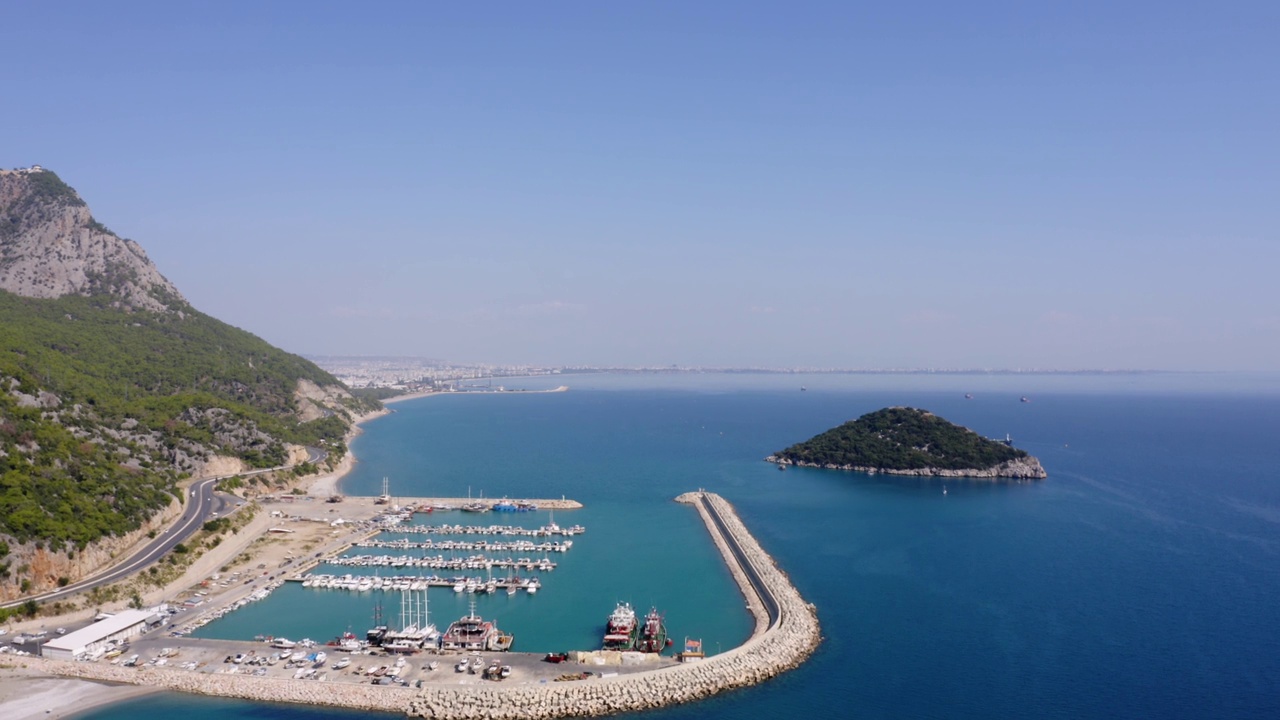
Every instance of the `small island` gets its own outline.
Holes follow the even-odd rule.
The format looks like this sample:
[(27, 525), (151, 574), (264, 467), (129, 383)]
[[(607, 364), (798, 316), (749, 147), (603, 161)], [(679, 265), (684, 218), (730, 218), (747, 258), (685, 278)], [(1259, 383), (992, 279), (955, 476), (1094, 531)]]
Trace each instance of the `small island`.
[(923, 410), (903, 407), (894, 407), (874, 411), (765, 458), (784, 467), (790, 465), (875, 473), (922, 476), (990, 478), (1044, 479), (1048, 475), (1036, 458), (1004, 441), (992, 440)]

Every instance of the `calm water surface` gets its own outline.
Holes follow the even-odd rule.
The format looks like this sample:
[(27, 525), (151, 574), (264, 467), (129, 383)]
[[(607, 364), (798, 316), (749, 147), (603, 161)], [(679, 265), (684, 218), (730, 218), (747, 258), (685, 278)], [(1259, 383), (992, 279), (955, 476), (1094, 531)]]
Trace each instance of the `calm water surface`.
[[(700, 486), (722, 493), (818, 610), (826, 639), (810, 663), (768, 684), (650, 715), (657, 718), (819, 717), (916, 718), (1063, 717), (1280, 718), (1280, 515), (1280, 387), (1272, 376), (1030, 376), (705, 376), (589, 376), (510, 382), (519, 387), (574, 386), (570, 393), (426, 398), (395, 405), (396, 413), (371, 423), (353, 447), (361, 461), (343, 487), (354, 495), (379, 493), (384, 475), (404, 495), (569, 496), (587, 504), (584, 510), (556, 514), (556, 522), (588, 526), (536, 597), (486, 597), (478, 610), (517, 634), (517, 649), (542, 651), (591, 646), (615, 600), (662, 607), (675, 636), (703, 637), (710, 650), (739, 643), (750, 627), (742, 602), (692, 510), (671, 502), (675, 495)], [(893, 479), (802, 469), (780, 472), (759, 458), (845, 420), (887, 405), (921, 406), (987, 435), (1013, 434), (1016, 444), (1041, 458), (1051, 477), (1040, 483), (947, 482)], [(261, 632), (322, 639), (369, 623), (371, 597), (293, 588), (204, 628), (209, 637), (248, 637)], [(90, 713), (93, 720), (181, 714), (186, 720), (355, 717), (350, 713), (162, 694)], [(465, 611), (464, 600), (440, 590), (431, 594), (433, 620), (444, 622)]]

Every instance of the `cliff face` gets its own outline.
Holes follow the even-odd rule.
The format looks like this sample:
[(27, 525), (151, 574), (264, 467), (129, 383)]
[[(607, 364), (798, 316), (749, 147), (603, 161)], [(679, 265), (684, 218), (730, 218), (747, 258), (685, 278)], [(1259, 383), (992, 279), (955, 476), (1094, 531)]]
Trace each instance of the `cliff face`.
[(342, 458), (344, 434), (355, 416), (376, 407), (350, 395), (335, 378), (312, 363), (194, 309), (134, 242), (117, 237), (94, 219), (84, 201), (53, 172), (36, 169), (0, 172), (0, 479), (0, 600), (43, 590), (62, 580), (73, 581), (158, 523), (178, 503), (177, 482), (187, 476), (301, 464), (308, 457), (307, 446), (327, 449), (332, 462)]
[(70, 295), (110, 295), (116, 297), (116, 307), (164, 312), (174, 304), (186, 304), (176, 287), (161, 275), (138, 243), (118, 237), (95, 220), (85, 202), (51, 171), (29, 170), (0, 171), (0, 288), (21, 296), (41, 298), (54, 298)]

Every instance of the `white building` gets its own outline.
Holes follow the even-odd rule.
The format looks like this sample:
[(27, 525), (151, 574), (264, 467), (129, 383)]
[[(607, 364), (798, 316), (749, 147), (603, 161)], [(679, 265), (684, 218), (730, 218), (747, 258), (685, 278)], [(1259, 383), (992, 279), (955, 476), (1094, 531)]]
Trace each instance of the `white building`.
[(72, 660), (106, 646), (109, 642), (128, 639), (139, 635), (147, 628), (148, 624), (159, 622), (160, 618), (154, 610), (125, 610), (76, 631), (44, 643), (42, 656), (58, 660)]

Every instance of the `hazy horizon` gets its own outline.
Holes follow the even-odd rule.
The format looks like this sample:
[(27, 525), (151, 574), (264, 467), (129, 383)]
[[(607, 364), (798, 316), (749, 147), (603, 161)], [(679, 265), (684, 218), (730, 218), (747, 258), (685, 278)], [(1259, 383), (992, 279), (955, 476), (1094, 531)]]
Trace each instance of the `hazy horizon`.
[(882, 369), (915, 368), (1252, 372), (1280, 370), (1280, 237), (1280, 150), (1272, 140), (1280, 119), (1279, 6), (1245, 2), (1225, 8), (1144, 4), (851, 6), (845, 3), (447, 6), (390, 2), (370, 8), (317, 2), (302, 13), (290, 5), (72, 2), (15, 6), (8, 14), (12, 55), (26, 59), (9, 80), (10, 109), (0, 116), (3, 167), (43, 164), (80, 191), (99, 221), (137, 242), (198, 309), (305, 355), (392, 355), (491, 364)]

